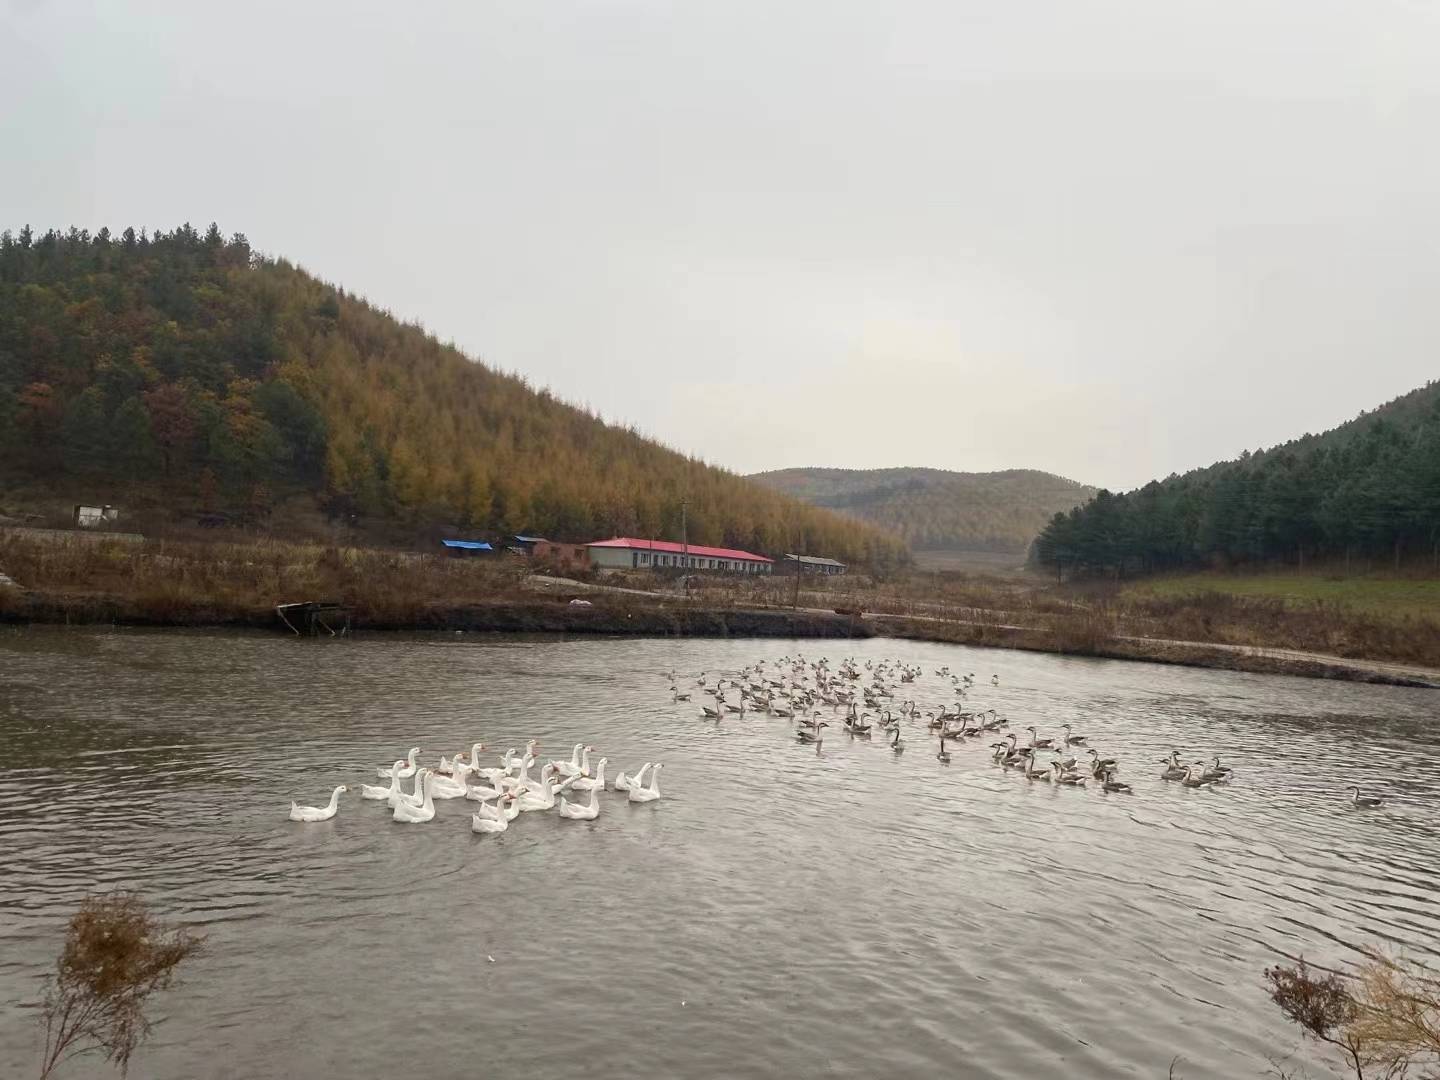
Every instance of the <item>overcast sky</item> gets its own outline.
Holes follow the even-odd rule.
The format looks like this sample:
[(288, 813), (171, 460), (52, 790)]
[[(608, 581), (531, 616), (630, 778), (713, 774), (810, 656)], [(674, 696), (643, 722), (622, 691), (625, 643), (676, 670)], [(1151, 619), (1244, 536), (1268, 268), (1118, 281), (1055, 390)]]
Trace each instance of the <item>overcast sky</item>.
[(0, 227), (219, 225), (425, 326), (477, 356), (713, 462), (741, 471), (801, 465), (1039, 468), (1117, 489), (1337, 423), (1440, 374), (1440, 10), (1432, 0), (1006, 0), (582, 3), (553, 2), (156, 4), (0, 0)]

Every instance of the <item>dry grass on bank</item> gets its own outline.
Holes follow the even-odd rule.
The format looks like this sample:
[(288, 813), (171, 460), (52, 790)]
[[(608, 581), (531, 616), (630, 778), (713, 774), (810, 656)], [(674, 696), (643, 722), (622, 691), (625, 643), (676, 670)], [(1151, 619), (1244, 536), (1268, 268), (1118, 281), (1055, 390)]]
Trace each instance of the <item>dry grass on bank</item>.
[[(688, 594), (681, 583), (644, 574), (607, 575), (596, 583), (662, 594), (647, 595), (603, 590), (588, 594), (596, 606), (612, 613), (673, 610), (810, 609), (898, 616), (916, 620), (911, 632), (946, 640), (1016, 644), (1060, 652), (1113, 655), (1163, 648), (1130, 638), (1292, 650), (1440, 668), (1440, 622), (1433, 615), (1378, 614), (1327, 601), (1308, 602), (1217, 592), (1151, 595), (1113, 584), (1058, 587), (989, 577), (918, 572), (881, 583), (860, 575), (826, 579), (794, 579), (691, 576)], [(563, 604), (572, 593), (564, 588), (546, 593), (527, 587), (528, 564), (512, 559), (454, 559), (443, 556), (268, 540), (152, 539), (134, 543), (83, 533), (32, 534), (0, 530), (0, 569), (30, 590), (62, 597), (82, 611), (88, 598), (110, 598), (123, 604), (127, 617), (156, 622), (269, 621), (276, 603), (315, 600), (343, 602), (360, 625), (433, 626), (438, 612), (464, 607), (505, 604)], [(0, 613), (22, 610), (17, 593), (0, 587)]]
[(523, 568), (504, 563), (274, 541), (244, 543), (161, 540), (132, 544), (89, 536), (44, 540), (0, 532), (0, 568), (27, 589), (69, 595), (106, 595), (119, 597), (158, 620), (206, 610), (230, 614), (268, 615), (277, 603), (330, 599), (344, 603), (358, 617), (401, 623), (436, 604), (486, 603), (520, 596)]

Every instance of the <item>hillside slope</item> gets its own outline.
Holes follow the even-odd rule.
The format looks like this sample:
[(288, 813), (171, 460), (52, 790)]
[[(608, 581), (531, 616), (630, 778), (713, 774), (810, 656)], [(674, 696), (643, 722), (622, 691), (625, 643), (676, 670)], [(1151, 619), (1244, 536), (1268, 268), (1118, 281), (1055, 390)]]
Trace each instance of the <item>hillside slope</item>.
[(1119, 496), (1104, 490), (1078, 511), (1055, 516), (1040, 535), (1035, 554), (1045, 565), (1077, 571), (1158, 570), (1220, 562), (1283, 561), (1300, 565), (1313, 558), (1347, 558), (1354, 554), (1387, 555), (1398, 567), (1408, 553), (1440, 554), (1440, 382), (1432, 382), (1329, 431), (1307, 435), (1278, 446), (1150, 484)]
[(257, 257), (242, 235), (226, 240), (214, 225), (203, 235), (187, 225), (168, 233), (0, 234), (0, 479), (25, 484), (94, 480), (90, 487), (193, 509), (222, 509), (262, 520), (280, 496), (309, 493), (334, 517), (346, 520), (450, 523), (478, 533), (532, 531), (574, 541), (615, 534), (679, 539), (682, 499), (687, 503), (689, 540), (770, 552), (799, 547), (857, 562), (898, 560), (904, 545), (880, 531), (794, 500), (661, 446), (473, 361), (449, 346), (280, 260)]
[(986, 473), (964, 473), (922, 468), (863, 470), (800, 468), (755, 474), (750, 478), (775, 490), (868, 521), (901, 536), (916, 549), (972, 550), (1022, 553), (1040, 529), (1057, 511), (1066, 511), (1094, 496), (1096, 489), (1048, 473), (1031, 470), (1010, 470)]

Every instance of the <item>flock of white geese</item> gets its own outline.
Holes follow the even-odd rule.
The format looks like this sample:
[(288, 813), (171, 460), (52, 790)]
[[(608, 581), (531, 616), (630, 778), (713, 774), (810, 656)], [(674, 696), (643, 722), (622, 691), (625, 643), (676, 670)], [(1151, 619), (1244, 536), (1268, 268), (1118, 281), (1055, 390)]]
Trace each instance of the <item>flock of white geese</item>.
[[(1035, 725), (1024, 727), (1024, 737), (1010, 730), (1008, 717), (968, 704), (976, 685), (974, 673), (953, 673), (947, 665), (932, 673), (948, 683), (956, 702), (923, 710), (910, 695), (925, 673), (920, 666), (892, 660), (858, 662), (851, 657), (833, 665), (827, 658), (811, 661), (799, 654), (770, 663), (763, 661), (710, 683), (703, 671), (695, 685), (714, 703), (701, 705), (700, 718), (717, 724), (728, 717), (763, 715), (794, 721), (796, 740), (822, 754), (826, 728), (838, 728), (849, 739), (873, 740), (878, 735), (895, 755), (906, 751), (905, 722), (922, 725), (926, 738), (936, 738), (934, 757), (942, 766), (951, 763), (951, 747), (989, 737), (990, 758), (997, 766), (1020, 772), (1028, 781), (1075, 787), (1091, 784), (1106, 794), (1133, 794), (1131, 784), (1120, 777), (1119, 761), (1088, 745), (1088, 739), (1066, 722), (1055, 735), (1041, 737)], [(1178, 749), (1161, 761), (1160, 779), (1188, 788), (1207, 788), (1230, 781), (1234, 773), (1216, 756), (1183, 763)], [(1384, 801), (1353, 786), (1345, 790), (1357, 808), (1378, 808)], [(674, 671), (670, 672), (672, 701), (690, 701), (693, 693), (680, 690)], [(991, 686), (1000, 687), (999, 675), (990, 676)]]
[[(709, 722), (760, 715), (796, 722), (795, 739), (823, 756), (826, 729), (837, 728), (849, 739), (872, 740), (878, 735), (894, 755), (906, 752), (905, 723), (922, 726), (925, 739), (936, 738), (934, 758), (944, 766), (951, 762), (951, 748), (989, 737), (990, 758), (996, 766), (1019, 772), (1026, 780), (1076, 788), (1092, 784), (1107, 796), (1132, 794), (1132, 785), (1121, 777), (1118, 759), (1104, 756), (1067, 722), (1053, 735), (1041, 737), (1035, 725), (1024, 727), (1025, 736), (1009, 730), (1010, 721), (994, 709), (969, 706), (976, 676), (940, 667), (933, 674), (947, 683), (956, 701), (922, 711), (910, 694), (925, 673), (919, 666), (893, 660), (810, 660), (798, 655), (760, 662), (709, 681), (702, 671), (694, 686), (713, 702), (701, 705), (700, 718)], [(569, 760), (550, 760), (533, 775), (539, 743), (532, 740), (521, 755), (511, 748), (492, 766), (480, 764), (484, 743), (475, 742), (467, 759), (462, 753), (431, 766), (419, 765), (420, 749), (376, 772), (388, 785), (361, 785), (362, 799), (384, 801), (396, 823), (426, 823), (436, 818), (435, 800), (464, 798), (479, 804), (470, 821), (476, 834), (502, 833), (521, 812), (554, 810), (566, 820), (594, 820), (600, 813), (599, 793), (607, 790), (605, 756), (591, 768), (593, 746), (576, 742)], [(1182, 763), (1179, 750), (1162, 760), (1159, 778), (1187, 788), (1205, 788), (1229, 782), (1234, 774), (1217, 756)], [(646, 763), (631, 777), (620, 771), (607, 786), (636, 804), (659, 801), (661, 762)], [(326, 806), (290, 805), (291, 821), (316, 822), (332, 819), (348, 786), (335, 787)], [(1356, 808), (1378, 808), (1384, 801), (1353, 786), (1346, 790)], [(674, 671), (668, 674), (673, 703), (689, 702), (696, 691), (682, 691)], [(567, 799), (570, 792), (586, 793), (586, 801)], [(999, 687), (998, 675), (991, 675), (991, 686)]]
[[(522, 756), (511, 748), (492, 767), (480, 764), (484, 743), (474, 743), (468, 759), (460, 753), (433, 766), (419, 765), (420, 748), (411, 748), (406, 758), (376, 771), (380, 779), (388, 779), (388, 785), (360, 785), (361, 798), (386, 803), (396, 823), (415, 824), (430, 822), (436, 817), (435, 801), (462, 798), (479, 804), (471, 819), (472, 831), (482, 834), (503, 833), (522, 812), (555, 810), (566, 820), (595, 820), (600, 814), (599, 792), (607, 790), (605, 771), (609, 759), (600, 757), (592, 770), (590, 757), (595, 748), (580, 742), (574, 745), (570, 760), (555, 760), (542, 765), (537, 775), (530, 774), (537, 762), (538, 741), (531, 740)], [(647, 762), (631, 777), (620, 771), (609, 783), (609, 789), (625, 794), (631, 803), (652, 803), (661, 799), (659, 776), (664, 764)], [(292, 801), (288, 819), (301, 822), (325, 822), (337, 814), (340, 796), (348, 792), (348, 785), (336, 786), (325, 806), (302, 806)], [(565, 797), (571, 791), (587, 793), (585, 802)], [(401, 783), (409, 779), (414, 782), (408, 792)]]

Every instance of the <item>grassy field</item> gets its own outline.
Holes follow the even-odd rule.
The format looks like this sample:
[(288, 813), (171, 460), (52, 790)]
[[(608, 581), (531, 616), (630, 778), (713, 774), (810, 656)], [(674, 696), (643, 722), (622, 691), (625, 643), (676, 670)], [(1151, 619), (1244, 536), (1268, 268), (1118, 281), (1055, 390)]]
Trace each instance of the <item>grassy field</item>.
[(1353, 611), (1384, 618), (1435, 617), (1440, 614), (1440, 579), (1369, 575), (1345, 576), (1321, 572), (1246, 574), (1201, 573), (1162, 577), (1134, 584), (1125, 590), (1126, 597), (1176, 599), (1210, 593), (1220, 593), (1239, 597), (1278, 600), (1295, 607), (1320, 603), (1337, 605)]

